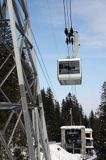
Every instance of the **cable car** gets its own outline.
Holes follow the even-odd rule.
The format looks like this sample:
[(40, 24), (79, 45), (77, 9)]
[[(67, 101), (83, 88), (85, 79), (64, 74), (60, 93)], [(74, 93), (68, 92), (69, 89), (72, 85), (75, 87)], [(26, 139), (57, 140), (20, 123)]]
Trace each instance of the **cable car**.
[(61, 85), (78, 85), (82, 83), (82, 74), (81, 67), (81, 63), (79, 58), (68, 58), (64, 59), (59, 59), (57, 63), (57, 71), (58, 79)]

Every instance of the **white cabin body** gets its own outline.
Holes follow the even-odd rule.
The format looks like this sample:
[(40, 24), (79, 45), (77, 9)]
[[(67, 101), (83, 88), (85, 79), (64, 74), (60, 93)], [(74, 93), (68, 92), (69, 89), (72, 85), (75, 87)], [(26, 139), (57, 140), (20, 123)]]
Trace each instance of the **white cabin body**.
[(64, 59), (59, 59), (57, 63), (57, 73), (58, 79), (61, 85), (78, 85), (82, 83), (82, 74), (81, 63), (79, 58), (66, 58)]

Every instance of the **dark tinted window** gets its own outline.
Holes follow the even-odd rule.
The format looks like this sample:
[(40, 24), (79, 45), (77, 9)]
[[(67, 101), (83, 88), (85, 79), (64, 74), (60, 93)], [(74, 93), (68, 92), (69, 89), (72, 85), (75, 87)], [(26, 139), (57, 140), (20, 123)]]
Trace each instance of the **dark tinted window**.
[(90, 137), (90, 133), (86, 133), (86, 137)]
[(76, 74), (80, 73), (80, 70), (79, 61), (61, 61), (63, 62), (59, 62), (59, 74)]
[(73, 144), (74, 143), (76, 145), (80, 145), (81, 143), (81, 130), (77, 129), (74, 129), (70, 130), (66, 130), (65, 133), (66, 138), (65, 136), (66, 140), (66, 143), (69, 144)]

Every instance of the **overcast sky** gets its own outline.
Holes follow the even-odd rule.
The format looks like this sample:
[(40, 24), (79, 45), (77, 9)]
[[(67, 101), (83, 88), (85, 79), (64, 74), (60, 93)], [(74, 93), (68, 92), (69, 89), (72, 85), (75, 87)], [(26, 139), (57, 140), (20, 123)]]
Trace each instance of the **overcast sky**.
[[(104, 81), (106, 81), (106, 0), (72, 0), (72, 21), (74, 30), (78, 31), (80, 39), (80, 48), (78, 53), (78, 57), (80, 57), (82, 62), (82, 85), (78, 86), (61, 86), (57, 79), (57, 59), (61, 58), (65, 58), (67, 55), (67, 48), (65, 43), (64, 26), (64, 19), (63, 0), (41, 0), (43, 1), (35, 0), (28, 0), (28, 5), (32, 29), (34, 34), (43, 58), (55, 91), (56, 96), (57, 94), (57, 99), (61, 104), (61, 100), (66, 97), (69, 92), (76, 95), (79, 102), (82, 106), (84, 110), (88, 115), (92, 108), (95, 112), (98, 107), (100, 103), (101, 87)], [(47, 88), (48, 86), (39, 66), (38, 65), (38, 70), (41, 87)]]

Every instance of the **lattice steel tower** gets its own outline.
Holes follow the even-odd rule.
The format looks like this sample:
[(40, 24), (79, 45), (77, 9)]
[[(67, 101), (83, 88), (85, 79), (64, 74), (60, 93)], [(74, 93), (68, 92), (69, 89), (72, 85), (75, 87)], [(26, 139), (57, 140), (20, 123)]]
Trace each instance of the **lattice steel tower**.
[(50, 160), (51, 158), (48, 144), (48, 140), (45, 122), (43, 107), (38, 78), (38, 74), (36, 68), (36, 54), (33, 45), (32, 38), (32, 34), (29, 21), (29, 18), (26, 0), (0, 0), (0, 152), (0, 158), (7, 160), (15, 160), (13, 152), (14, 147), (19, 146), (26, 148), (26, 152), (28, 155), (26, 159), (31, 160), (40, 160), (41, 158), (40, 150), (42, 150), (43, 156), (46, 160)]

